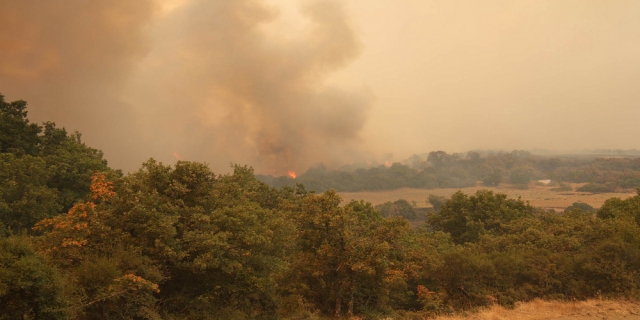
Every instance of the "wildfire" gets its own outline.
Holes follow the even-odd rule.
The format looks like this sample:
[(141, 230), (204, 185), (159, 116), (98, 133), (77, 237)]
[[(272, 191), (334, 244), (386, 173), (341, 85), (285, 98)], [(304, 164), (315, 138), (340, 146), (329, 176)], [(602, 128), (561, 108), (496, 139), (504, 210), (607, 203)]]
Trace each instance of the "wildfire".
[(392, 166), (392, 163), (388, 161), (385, 161), (384, 165), (386, 166), (384, 167), (388, 167), (387, 168)]
[(182, 160), (182, 157), (177, 153), (179, 152), (173, 152), (173, 155), (176, 160)]
[(288, 170), (287, 175), (293, 179), (296, 179), (297, 175), (294, 171), (289, 171)]

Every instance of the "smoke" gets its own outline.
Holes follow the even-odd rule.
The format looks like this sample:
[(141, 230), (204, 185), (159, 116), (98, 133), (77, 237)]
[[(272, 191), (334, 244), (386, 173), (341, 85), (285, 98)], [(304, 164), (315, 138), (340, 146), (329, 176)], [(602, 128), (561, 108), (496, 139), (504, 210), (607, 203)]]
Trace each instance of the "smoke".
[(53, 121), (71, 131), (79, 130), (90, 145), (104, 150), (112, 164), (121, 167), (132, 168), (128, 160), (118, 158), (131, 152), (136, 148), (131, 142), (137, 134), (136, 117), (132, 108), (124, 103), (121, 94), (128, 79), (133, 73), (137, 64), (146, 56), (150, 49), (147, 30), (156, 10), (155, 3), (147, 0), (133, 1), (121, 0), (99, 1), (69, 0), (25, 1), (0, 0), (0, 90), (9, 99), (23, 99), (29, 103), (29, 118), (34, 122)]
[(3, 50), (0, 50), (0, 91), (10, 99), (24, 99), (30, 102), (31, 119), (53, 120), (72, 130), (79, 129), (89, 144), (103, 150), (112, 165), (133, 171), (145, 158), (153, 156), (162, 161), (173, 162), (175, 153), (187, 160), (206, 161), (216, 170), (227, 170), (230, 162), (251, 164), (260, 172), (282, 174), (290, 170), (302, 170), (315, 163), (338, 164), (359, 154), (359, 133), (367, 118), (371, 96), (367, 91), (351, 92), (325, 85), (326, 78), (358, 56), (361, 47), (342, 5), (333, 1), (304, 2), (301, 13), (307, 22), (305, 28), (296, 31), (274, 27), (280, 18), (277, 8), (259, 0), (196, 0), (180, 3), (169, 11), (162, 11), (162, 3), (150, 1), (0, 1), (0, 19), (7, 27), (0, 29)]

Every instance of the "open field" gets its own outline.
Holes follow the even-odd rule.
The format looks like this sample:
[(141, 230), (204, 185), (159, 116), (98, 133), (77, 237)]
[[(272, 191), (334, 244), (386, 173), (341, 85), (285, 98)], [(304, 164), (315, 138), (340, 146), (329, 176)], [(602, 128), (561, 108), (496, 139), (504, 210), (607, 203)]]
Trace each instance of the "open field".
[[(561, 211), (575, 202), (581, 201), (590, 205), (598, 209), (608, 198), (617, 197), (624, 199), (634, 196), (637, 193), (601, 193), (595, 194), (586, 192), (566, 191), (552, 191), (558, 186), (545, 186), (534, 184), (530, 185), (528, 190), (513, 189), (512, 185), (502, 184), (496, 187), (477, 186), (473, 187), (461, 188), (426, 189), (404, 188), (394, 190), (378, 191), (344, 192), (339, 193), (343, 198), (347, 202), (353, 199), (358, 200), (362, 199), (375, 205), (381, 204), (390, 201), (395, 201), (399, 199), (405, 199), (410, 202), (415, 201), (418, 208), (431, 207), (426, 200), (430, 194), (442, 196), (449, 198), (451, 195), (460, 190), (466, 194), (474, 194), (477, 190), (484, 189), (488, 189), (498, 193), (506, 194), (510, 198), (521, 198), (534, 206)], [(584, 184), (569, 184), (574, 190)]]
[(527, 303), (517, 303), (516, 309), (508, 310), (496, 305), (477, 313), (464, 316), (438, 317), (434, 320), (527, 320), (553, 320), (557, 319), (576, 320), (600, 320), (605, 319), (609, 320), (640, 319), (640, 303), (633, 301), (622, 301), (594, 300), (570, 302), (564, 302), (535, 300)]

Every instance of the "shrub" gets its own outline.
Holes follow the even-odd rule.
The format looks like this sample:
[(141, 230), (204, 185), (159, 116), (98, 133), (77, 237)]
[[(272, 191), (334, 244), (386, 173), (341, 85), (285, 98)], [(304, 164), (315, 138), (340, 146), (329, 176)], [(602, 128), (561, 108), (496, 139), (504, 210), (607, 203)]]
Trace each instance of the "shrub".
[(614, 192), (615, 190), (615, 186), (611, 184), (605, 184), (589, 183), (585, 185), (576, 189), (577, 191), (582, 192), (601, 193)]

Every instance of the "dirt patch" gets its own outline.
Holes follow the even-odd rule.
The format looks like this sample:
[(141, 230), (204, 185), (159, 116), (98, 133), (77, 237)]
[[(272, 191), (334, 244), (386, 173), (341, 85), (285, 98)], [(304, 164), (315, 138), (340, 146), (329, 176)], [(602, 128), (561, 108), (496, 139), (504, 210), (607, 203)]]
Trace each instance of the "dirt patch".
[(469, 315), (434, 318), (437, 320), (513, 320), (517, 319), (528, 320), (554, 320), (558, 319), (573, 320), (619, 320), (640, 319), (640, 304), (636, 301), (620, 301), (594, 300), (570, 302), (566, 302), (536, 300), (525, 303), (518, 303), (515, 309), (508, 310), (498, 306), (494, 306)]
[[(601, 207), (607, 199), (615, 197), (625, 199), (636, 195), (636, 193), (602, 193), (596, 194), (584, 192), (566, 191), (553, 191), (554, 187), (550, 186), (531, 185), (528, 189), (515, 189), (510, 185), (506, 184), (495, 187), (478, 186), (463, 188), (425, 189), (407, 188), (403, 188), (394, 190), (378, 191), (344, 192), (339, 193), (343, 198), (345, 202), (352, 200), (364, 200), (375, 205), (384, 203), (388, 201), (395, 201), (399, 199), (405, 199), (411, 203), (415, 201), (417, 207), (432, 207), (426, 200), (430, 194), (442, 196), (449, 198), (451, 195), (460, 190), (466, 194), (474, 194), (477, 190), (486, 189), (505, 194), (510, 198), (520, 198), (534, 206), (552, 210), (561, 211), (575, 202), (583, 202), (588, 204), (595, 208)], [(581, 184), (574, 184), (570, 186), (574, 190)]]

